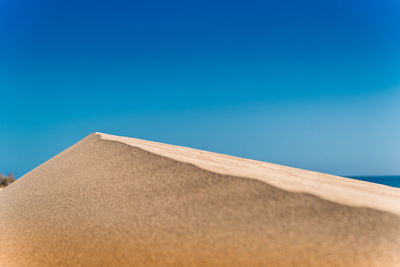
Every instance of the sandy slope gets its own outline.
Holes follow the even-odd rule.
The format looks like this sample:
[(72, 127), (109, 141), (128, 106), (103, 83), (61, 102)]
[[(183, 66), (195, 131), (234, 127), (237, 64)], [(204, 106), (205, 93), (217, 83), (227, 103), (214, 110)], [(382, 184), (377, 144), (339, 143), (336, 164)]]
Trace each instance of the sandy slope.
[(266, 163), (232, 157), (204, 151), (97, 133), (91, 135), (38, 167), (0, 192), (0, 266), (192, 266), (400, 266), (400, 190), (384, 186)]

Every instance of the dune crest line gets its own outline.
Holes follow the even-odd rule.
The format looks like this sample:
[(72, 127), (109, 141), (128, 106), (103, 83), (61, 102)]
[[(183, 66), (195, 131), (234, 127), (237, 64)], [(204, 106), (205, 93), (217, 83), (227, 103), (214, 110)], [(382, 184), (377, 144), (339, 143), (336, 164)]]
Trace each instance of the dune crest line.
[(400, 189), (378, 184), (316, 172), (270, 163), (242, 158), (184, 147), (149, 141), (134, 138), (118, 136), (97, 132), (93, 135), (98, 135), (101, 139), (106, 140), (119, 142), (133, 146), (163, 156), (182, 162), (189, 163), (203, 169), (225, 175), (233, 175), (258, 180), (288, 191), (310, 193), (328, 200), (348, 205), (373, 208), (390, 212), (400, 214)]

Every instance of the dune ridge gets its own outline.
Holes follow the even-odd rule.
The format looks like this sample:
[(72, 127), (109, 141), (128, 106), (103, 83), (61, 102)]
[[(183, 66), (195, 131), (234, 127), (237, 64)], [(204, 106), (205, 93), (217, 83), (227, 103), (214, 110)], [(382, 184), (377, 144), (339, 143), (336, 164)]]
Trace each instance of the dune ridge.
[(232, 175), (244, 177), (261, 181), (285, 190), (309, 193), (319, 196), (326, 199), (344, 204), (374, 208), (400, 214), (400, 208), (399, 201), (400, 189), (378, 184), (373, 184), (363, 181), (305, 170), (264, 162), (242, 158), (184, 147), (126, 137), (123, 137), (97, 132), (93, 134), (100, 136), (101, 139), (119, 142), (143, 149), (144, 150), (179, 161), (191, 164), (203, 169), (225, 175)]
[(2, 230), (0, 237), (0, 262), (2, 266), (368, 266), (400, 266), (400, 217), (398, 211), (400, 196), (398, 189), (354, 180), (202, 151), (128, 138), (94, 133), (36, 168), (0, 192), (0, 223)]

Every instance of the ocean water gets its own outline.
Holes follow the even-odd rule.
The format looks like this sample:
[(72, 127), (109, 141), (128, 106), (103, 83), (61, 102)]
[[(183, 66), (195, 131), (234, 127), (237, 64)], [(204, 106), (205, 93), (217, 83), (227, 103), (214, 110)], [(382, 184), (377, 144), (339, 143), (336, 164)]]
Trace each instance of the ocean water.
[(350, 177), (347, 178), (359, 179), (357, 180), (359, 180), (376, 183), (394, 187), (396, 187), (400, 188), (400, 176), (354, 176)]

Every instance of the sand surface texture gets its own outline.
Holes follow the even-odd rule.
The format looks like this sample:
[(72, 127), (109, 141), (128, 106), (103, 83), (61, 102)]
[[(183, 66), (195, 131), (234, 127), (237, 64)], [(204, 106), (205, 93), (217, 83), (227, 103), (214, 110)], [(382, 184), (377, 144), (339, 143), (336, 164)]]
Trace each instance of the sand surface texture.
[(0, 266), (371, 266), (400, 266), (400, 189), (308, 171), (187, 148), (104, 134), (95, 133), (44, 163), (0, 192)]

